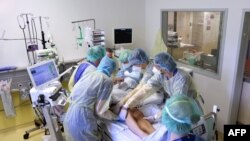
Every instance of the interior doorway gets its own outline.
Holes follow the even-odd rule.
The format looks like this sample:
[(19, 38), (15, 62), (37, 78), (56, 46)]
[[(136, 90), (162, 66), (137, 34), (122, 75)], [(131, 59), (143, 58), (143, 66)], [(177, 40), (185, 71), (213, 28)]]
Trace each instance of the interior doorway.
[(243, 21), (243, 25), (241, 38), (240, 49), (239, 60), (237, 70), (237, 76), (236, 80), (235, 85), (234, 99), (233, 106), (238, 113), (235, 117), (235, 119), (236, 123), (243, 124), (250, 124), (250, 112), (249, 114), (250, 104), (249, 102), (250, 98), (250, 49), (250, 11), (248, 10), (249, 11), (244, 11)]

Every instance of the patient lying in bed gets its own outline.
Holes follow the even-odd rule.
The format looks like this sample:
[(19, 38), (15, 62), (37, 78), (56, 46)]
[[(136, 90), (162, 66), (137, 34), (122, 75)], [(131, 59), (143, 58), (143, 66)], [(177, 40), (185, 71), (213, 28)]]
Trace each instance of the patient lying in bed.
[[(145, 112), (145, 108), (143, 111), (143, 107), (145, 107), (145, 105), (152, 104), (158, 105), (163, 103), (164, 95), (165, 94), (161, 93), (154, 92), (155, 94), (152, 93), (150, 97), (146, 99), (140, 99), (140, 103), (135, 102), (136, 106), (134, 106), (135, 108), (128, 109), (128, 112), (124, 115), (123, 119), (125, 120), (125, 123), (130, 130), (141, 138), (141, 139), (144, 138), (155, 131), (155, 129), (152, 125), (152, 121), (153, 123), (154, 121), (152, 117), (156, 117), (154, 116), (161, 111), (158, 107), (157, 113), (153, 112)], [(128, 93), (132, 92), (136, 92), (138, 91), (133, 88), (139, 89), (135, 86), (137, 86), (142, 77), (142, 72), (141, 67), (135, 66), (133, 66), (133, 68), (131, 72), (126, 71), (124, 74), (125, 76), (124, 81), (113, 86), (112, 97), (111, 104), (116, 104), (120, 102), (124, 100), (126, 101), (129, 97)], [(117, 114), (120, 113), (120, 108), (119, 103), (118, 106), (112, 107), (113, 112)], [(153, 76), (152, 72), (151, 71), (149, 76)], [(148, 111), (150, 111), (150, 107), (147, 107)], [(150, 71), (153, 69), (149, 69)], [(147, 81), (146, 79), (143, 81)], [(140, 106), (140, 108), (137, 107)]]
[[(137, 107), (128, 109), (128, 111), (126, 115), (124, 115), (125, 117), (125, 123), (127, 126), (131, 131), (142, 139), (146, 137), (152, 133), (156, 130), (153, 126), (153, 123), (159, 122), (159, 118), (155, 118), (158, 113), (161, 113), (161, 107), (164, 103), (164, 93), (156, 93), (154, 94), (153, 94), (149, 97), (141, 102)], [(115, 109), (113, 106), (113, 110), (115, 111)]]
[(165, 136), (168, 130), (167, 129), (163, 123), (162, 124), (161, 118), (157, 120), (153, 120), (155, 116), (159, 113), (161, 113), (164, 108), (164, 103), (165, 101), (163, 100), (164, 94), (153, 94), (147, 99), (138, 107), (129, 109), (128, 112), (127, 119), (126, 117), (125, 123), (119, 122), (120, 123), (115, 122), (111, 123), (112, 122), (105, 123), (108, 130), (109, 134), (112, 139), (112, 141), (124, 141), (128, 140), (135, 141), (149, 141), (153, 140), (158, 141), (158, 140), (167, 139)]

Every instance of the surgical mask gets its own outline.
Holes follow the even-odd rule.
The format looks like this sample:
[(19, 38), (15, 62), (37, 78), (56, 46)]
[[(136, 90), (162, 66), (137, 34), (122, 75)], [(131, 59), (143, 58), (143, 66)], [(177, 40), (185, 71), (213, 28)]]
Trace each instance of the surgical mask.
[(137, 66), (133, 66), (132, 69), (132, 70), (137, 71), (142, 71), (142, 68)]
[(129, 68), (130, 66), (130, 64), (128, 63), (126, 64), (122, 64), (122, 68), (125, 69)]
[(156, 67), (153, 67), (152, 72), (155, 74), (161, 74), (161, 70), (160, 72)]

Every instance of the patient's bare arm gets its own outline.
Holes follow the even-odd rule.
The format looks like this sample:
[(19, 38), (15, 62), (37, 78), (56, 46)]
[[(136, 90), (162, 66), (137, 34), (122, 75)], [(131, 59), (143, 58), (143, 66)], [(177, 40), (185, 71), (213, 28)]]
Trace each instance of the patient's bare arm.
[(130, 129), (131, 130), (136, 134), (142, 138), (146, 137), (147, 136), (153, 132), (155, 131), (155, 130), (151, 124), (149, 124), (151, 123), (142, 117), (144, 117), (143, 113), (138, 110), (139, 109), (134, 108), (133, 109), (129, 109), (128, 111), (128, 115), (126, 121), (126, 123)]

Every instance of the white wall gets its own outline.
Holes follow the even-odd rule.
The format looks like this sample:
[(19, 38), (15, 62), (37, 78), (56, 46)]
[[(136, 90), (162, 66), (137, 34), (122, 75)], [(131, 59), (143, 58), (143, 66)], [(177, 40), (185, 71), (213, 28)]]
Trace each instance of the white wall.
[(236, 78), (237, 65), (238, 61), (240, 46), (240, 37), (242, 22), (243, 9), (250, 7), (250, 1), (246, 0), (239, 1), (229, 0), (191, 0), (187, 1), (179, 0), (172, 1), (174, 0), (146, 0), (145, 12), (146, 14), (146, 47), (148, 51), (153, 47), (154, 43), (154, 38), (158, 29), (160, 28), (161, 14), (161, 9), (204, 9), (209, 8), (228, 9), (228, 15), (226, 28), (225, 43), (223, 59), (222, 68), (222, 72), (221, 79), (219, 80), (211, 78), (195, 73), (194, 78), (198, 88), (204, 96), (205, 101), (205, 105), (206, 111), (210, 111), (213, 104), (217, 104), (221, 110), (218, 114), (218, 118), (217, 127), (220, 132), (223, 132), (223, 125), (231, 122), (231, 114), (237, 115), (237, 113), (231, 113), (231, 106), (233, 99), (234, 82)]
[[(96, 22), (96, 28), (103, 29), (106, 33), (106, 41), (107, 47), (113, 47), (112, 42), (112, 29), (118, 27), (131, 27), (134, 29), (133, 34), (134, 43), (132, 47), (144, 47), (145, 33), (145, 2), (142, 0), (92, 0), (73, 0), (75, 1), (67, 0), (21, 0), (0, 0), (0, 37), (1, 39), (4, 30), (5, 34), (4, 38), (23, 38), (22, 30), (18, 27), (17, 16), (22, 13), (32, 13), (36, 16), (45, 16), (49, 17), (50, 31), (54, 38), (55, 43), (58, 48), (60, 59), (69, 60), (83, 58), (86, 52), (86, 47), (76, 49), (75, 33), (73, 31), (72, 21), (94, 18)], [(28, 66), (28, 61), (25, 50), (25, 45), (24, 41), (6, 41), (0, 40), (0, 66), (14, 65), (20, 67)], [(37, 27), (39, 30), (38, 35), (41, 36), (39, 24), (37, 22)], [(46, 28), (46, 24), (43, 24), (44, 28)], [(92, 25), (91, 22), (86, 24)]]

